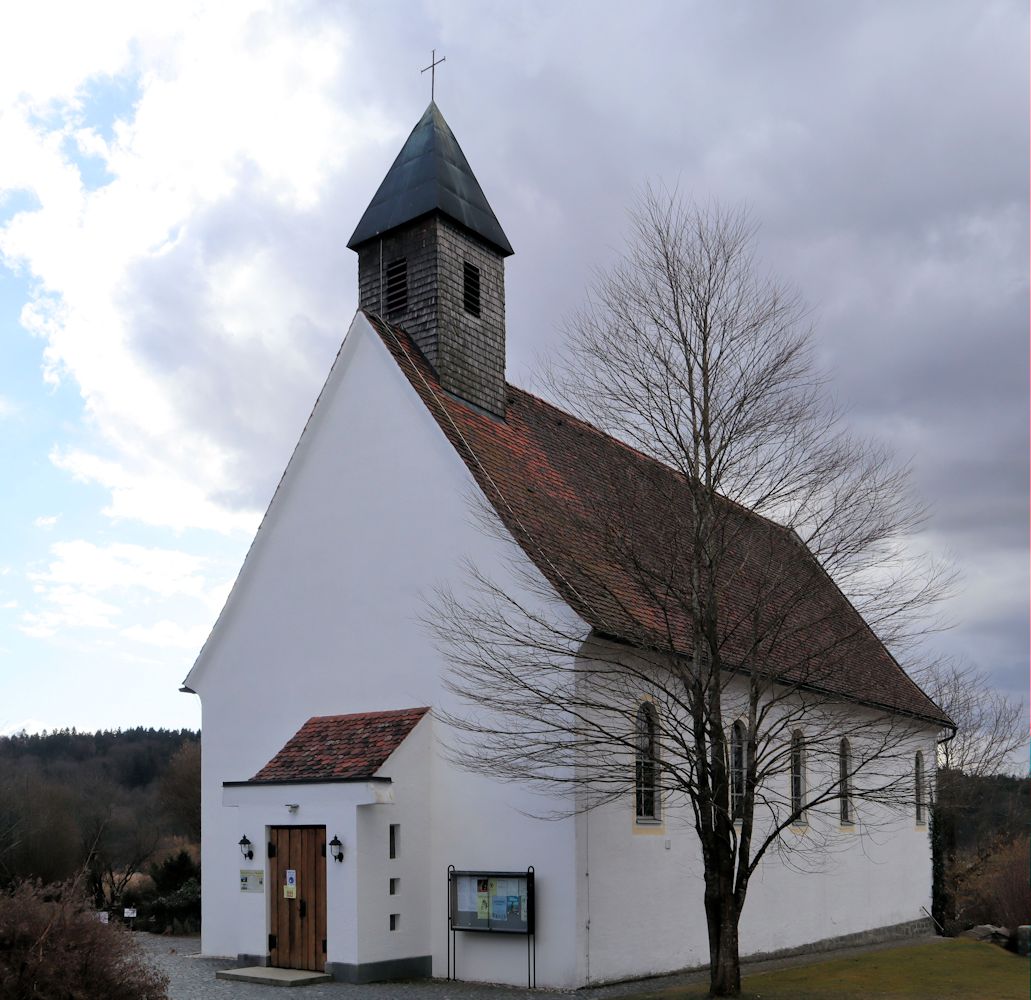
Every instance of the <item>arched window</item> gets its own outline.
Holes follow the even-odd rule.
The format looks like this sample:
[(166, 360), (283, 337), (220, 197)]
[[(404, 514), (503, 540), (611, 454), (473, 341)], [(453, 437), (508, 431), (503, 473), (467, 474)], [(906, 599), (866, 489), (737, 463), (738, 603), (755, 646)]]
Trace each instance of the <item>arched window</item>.
[(806, 819), (803, 807), (806, 793), (805, 754), (804, 739), (801, 730), (796, 730), (792, 733), (790, 763), (791, 770), (790, 779), (790, 790), (792, 821), (799, 824), (804, 824)]
[(745, 727), (742, 722), (738, 721), (733, 724), (731, 735), (730, 761), (731, 805), (732, 819), (737, 820), (743, 818), (746, 774), (746, 740)]
[(921, 824), (925, 823), (924, 776), (924, 768), (922, 751), (917, 751), (915, 757), (914, 773), (915, 795), (915, 811), (917, 824)]
[(851, 797), (851, 773), (852, 767), (849, 741), (844, 738), (840, 741), (839, 750), (839, 789), (840, 823), (844, 825), (852, 825), (854, 820)]
[(638, 709), (635, 722), (636, 750), (636, 814), (638, 821), (651, 822), (658, 821), (660, 817), (659, 806), (660, 799), (658, 785), (658, 727), (655, 707), (648, 702), (642, 702)]

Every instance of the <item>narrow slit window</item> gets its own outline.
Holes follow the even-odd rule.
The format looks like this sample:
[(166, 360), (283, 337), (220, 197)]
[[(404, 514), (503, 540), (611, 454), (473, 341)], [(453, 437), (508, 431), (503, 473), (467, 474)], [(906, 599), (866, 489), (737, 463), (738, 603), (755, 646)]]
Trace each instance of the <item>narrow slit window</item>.
[(744, 807), (746, 772), (745, 726), (739, 721), (734, 723), (731, 733), (730, 771), (731, 799), (731, 811), (733, 820), (743, 819)]
[(915, 758), (915, 773), (914, 777), (915, 789), (915, 809), (916, 823), (922, 825), (926, 822), (924, 780), (924, 764), (922, 751), (917, 751)]
[(389, 829), (389, 859), (395, 859), (399, 856), (400, 848), (400, 828), (399, 824), (390, 824)]
[(852, 767), (850, 747), (848, 739), (841, 739), (839, 747), (839, 809), (840, 823), (844, 826), (853, 824), (854, 820), (851, 797), (851, 771)]
[(636, 748), (636, 815), (639, 822), (655, 822), (660, 820), (658, 782), (658, 726), (654, 707), (649, 702), (642, 702), (637, 711), (635, 724)]
[(464, 311), (475, 317), (480, 317), (481, 313), (480, 294), (480, 269), (467, 261), (465, 261), (463, 271), (464, 275), (463, 288)]
[(406, 258), (400, 258), (393, 261), (386, 266), (384, 277), (385, 283), (385, 310), (388, 316), (396, 316), (402, 314), (406, 311), (408, 302), (408, 274)]
[(390, 931), (396, 931), (399, 929), (400, 919), (400, 914), (393, 913), (389, 915), (389, 927)]
[(389, 878), (389, 895), (395, 895), (399, 894), (400, 878)]
[(792, 821), (797, 824), (803, 825), (807, 822), (804, 809), (806, 775), (805, 774), (805, 748), (804, 739), (801, 731), (797, 730), (792, 734), (791, 747), (791, 803)]

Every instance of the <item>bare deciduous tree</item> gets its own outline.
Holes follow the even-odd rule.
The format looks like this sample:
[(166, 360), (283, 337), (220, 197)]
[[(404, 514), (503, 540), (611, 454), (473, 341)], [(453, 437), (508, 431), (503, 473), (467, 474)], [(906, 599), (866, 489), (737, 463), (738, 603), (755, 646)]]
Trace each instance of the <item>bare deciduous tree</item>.
[(969, 777), (981, 777), (1002, 773), (1013, 766), (1012, 754), (1029, 743), (1021, 705), (995, 689), (985, 671), (975, 665), (950, 659), (932, 661), (918, 671), (916, 678), (932, 699), (947, 712), (957, 726), (955, 736), (940, 743), (938, 767), (943, 771), (960, 772)]
[(97, 778), (83, 789), (82, 800), (78, 810), (80, 834), (87, 886), (98, 908), (118, 907), (131, 880), (152, 858), (158, 846), (161, 835), (152, 798), (149, 802), (140, 795), (131, 798), (106, 779)]
[(979, 878), (984, 867), (999, 853), (1005, 853), (1013, 839), (1012, 826), (1006, 825), (964, 859), (958, 849), (961, 829), (973, 826), (984, 790), (982, 781), (1014, 768), (1013, 755), (1029, 743), (1021, 705), (994, 689), (985, 671), (971, 664), (947, 659), (929, 662), (917, 675), (922, 686), (956, 723), (955, 736), (939, 743), (938, 771), (931, 808), (933, 862), (932, 911), (937, 924), (947, 930), (957, 925), (957, 889)]
[(197, 843), (201, 839), (201, 743), (190, 741), (183, 744), (172, 757), (165, 772), (160, 781), (158, 794), (160, 804), (176, 831), (185, 833)]
[[(686, 205), (676, 195), (648, 190), (632, 214), (633, 230), (624, 259), (595, 282), (589, 303), (571, 325), (570, 344), (553, 383), (571, 410), (639, 451), (617, 470), (598, 468), (600, 502), (589, 526), (593, 557), (578, 563), (576, 584), (542, 554), (531, 529), (507, 525), (550, 583), (529, 567), (515, 588), (471, 567), (472, 588), (441, 591), (427, 617), (453, 665), (448, 685), (464, 707), (443, 715), (452, 728), (451, 755), (462, 767), (564, 794), (571, 813), (637, 793), (639, 815), (658, 808), (683, 815), (697, 833), (702, 859), (713, 994), (740, 992), (738, 926), (752, 874), (770, 851), (832, 850), (839, 823), (888, 824), (914, 805), (914, 753), (932, 744), (942, 714), (902, 672), (881, 643), (899, 651), (930, 625), (926, 613), (950, 581), (940, 565), (913, 554), (908, 542), (924, 515), (908, 488), (907, 473), (883, 450), (847, 433), (815, 370), (810, 329), (798, 296), (760, 274), (753, 253), (755, 228), (745, 213)], [(805, 824), (805, 838), (787, 834)]]

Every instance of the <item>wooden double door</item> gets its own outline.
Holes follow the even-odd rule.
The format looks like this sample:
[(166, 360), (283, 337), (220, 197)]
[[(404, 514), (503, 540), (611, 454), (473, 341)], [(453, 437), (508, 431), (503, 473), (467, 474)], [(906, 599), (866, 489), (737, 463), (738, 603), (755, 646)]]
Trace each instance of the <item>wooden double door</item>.
[(271, 827), (268, 846), (269, 882), (272, 889), (269, 942), (270, 962), (273, 967), (325, 971), (326, 957), (326, 827)]

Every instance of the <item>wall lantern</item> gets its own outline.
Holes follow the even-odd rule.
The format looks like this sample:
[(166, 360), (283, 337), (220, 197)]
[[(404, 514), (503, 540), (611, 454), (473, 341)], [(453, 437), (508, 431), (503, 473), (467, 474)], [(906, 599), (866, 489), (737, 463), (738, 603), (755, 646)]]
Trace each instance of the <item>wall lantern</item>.
[(338, 836), (336, 834), (329, 844), (331, 854), (334, 860), (338, 862), (343, 862), (344, 852), (343, 845)]
[(254, 856), (252, 845), (246, 835), (240, 837), (239, 846), (242, 856), (248, 860), (252, 860)]

